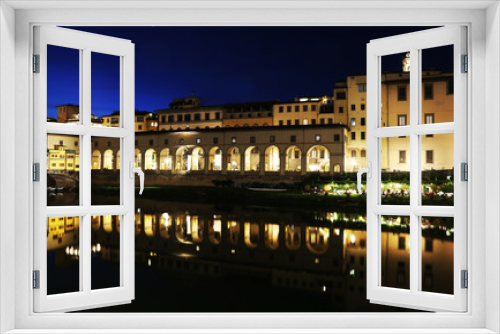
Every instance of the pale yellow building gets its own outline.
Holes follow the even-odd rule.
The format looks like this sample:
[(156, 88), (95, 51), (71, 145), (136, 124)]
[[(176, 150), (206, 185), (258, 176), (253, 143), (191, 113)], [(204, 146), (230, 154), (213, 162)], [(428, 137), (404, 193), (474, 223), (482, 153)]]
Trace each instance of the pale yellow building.
[[(153, 112), (143, 111), (135, 111), (135, 132), (156, 131), (159, 129), (159, 120), (157, 114)], [(108, 127), (120, 127), (120, 111), (116, 111), (111, 114), (102, 117), (102, 125)]]
[(47, 135), (47, 169), (52, 172), (58, 172), (79, 171), (80, 166), (79, 157), (79, 140), (78, 136), (60, 135)]
[(273, 125), (278, 126), (303, 125), (330, 124), (334, 124), (333, 113), (333, 105), (331, 97), (323, 96), (315, 96), (313, 97), (297, 97), (293, 102), (283, 102), (274, 104), (273, 109)]
[(161, 109), (156, 111), (159, 116), (159, 130), (163, 131), (213, 128), (222, 127), (222, 119), (223, 109), (219, 106), (197, 106), (199, 105), (186, 108)]

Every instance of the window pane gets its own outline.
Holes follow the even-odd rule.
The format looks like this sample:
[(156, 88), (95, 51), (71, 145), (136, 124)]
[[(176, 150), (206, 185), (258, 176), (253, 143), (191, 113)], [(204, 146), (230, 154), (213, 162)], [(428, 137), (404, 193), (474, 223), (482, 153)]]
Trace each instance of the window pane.
[(80, 50), (51, 45), (47, 45), (47, 122), (52, 122), (76, 124), (80, 124), (79, 113), (80, 91)]
[(80, 149), (79, 144), (79, 136), (47, 134), (47, 206), (74, 206), (80, 204), (79, 197), (80, 188), (79, 183), (80, 158), (79, 153)]
[(120, 156), (121, 141), (119, 138), (99, 137), (92, 137), (91, 142), (91, 166), (92, 170), (91, 185), (91, 205), (120, 205), (121, 201), (120, 194), (121, 165)]
[(422, 64), (422, 101), (421, 110), (422, 114), (421, 119), (423, 124), (450, 122), (454, 122), (454, 91), (453, 76), (454, 54), (453, 45), (448, 45), (435, 48), (425, 49), (421, 50)]
[(422, 287), (422, 291), (450, 294), (453, 294), (454, 248), (454, 219), (450, 217), (422, 217)]
[[(120, 57), (118, 56), (92, 52), (91, 59), (92, 64), (91, 75), (91, 83), (92, 125), (98, 126), (115, 127), (120, 127)], [(146, 124), (146, 117), (142, 123)]]
[(91, 289), (98, 289), (116, 287), (120, 287), (120, 226), (121, 216), (107, 215), (102, 216), (91, 216), (92, 227), (91, 238)]
[(47, 293), (48, 295), (80, 291), (79, 268), (80, 245), (79, 240), (79, 227), (80, 217), (47, 217)]
[(409, 205), (410, 177), (410, 141), (409, 137), (391, 137), (387, 138), (381, 138), (381, 163), (382, 197), (381, 204), (386, 205)]
[(422, 180), (422, 205), (439, 205), (454, 206), (454, 134), (449, 134), (443, 134), (427, 135), (421, 136), (421, 158)]
[(382, 229), (381, 238), (381, 286), (405, 289), (410, 289), (410, 278), (409, 274), (410, 268), (410, 217), (406, 216), (381, 216), (381, 225)]
[(398, 54), (388, 55), (381, 57), (381, 66), (382, 70), (381, 77), (381, 127), (391, 127), (396, 126), (409, 125), (409, 123), (401, 124), (404, 115), (409, 122), (410, 102), (410, 74), (409, 70), (410, 62), (410, 56), (408, 52)]

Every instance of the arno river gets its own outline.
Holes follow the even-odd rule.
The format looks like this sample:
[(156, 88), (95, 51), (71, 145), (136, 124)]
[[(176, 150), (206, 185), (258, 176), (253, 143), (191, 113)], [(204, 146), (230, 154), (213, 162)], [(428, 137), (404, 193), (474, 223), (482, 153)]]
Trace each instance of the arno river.
[[(99, 309), (108, 312), (360, 312), (401, 311), (405, 310), (371, 304), (366, 298), (366, 228), (364, 215), (360, 212), (324, 211), (284, 209), (243, 205), (227, 208), (214, 205), (150, 200), (136, 200), (135, 300), (130, 304)], [(69, 218), (48, 221), (48, 294), (76, 291), (78, 287), (78, 221)], [(439, 221), (431, 221), (422, 237), (423, 287), (426, 291), (450, 293), (453, 265), (449, 257), (453, 250), (452, 228)], [(119, 244), (120, 222), (115, 216), (92, 217), (92, 289), (119, 286)], [(382, 285), (392, 287), (409, 288), (409, 227), (403, 217), (385, 217), (382, 235)]]

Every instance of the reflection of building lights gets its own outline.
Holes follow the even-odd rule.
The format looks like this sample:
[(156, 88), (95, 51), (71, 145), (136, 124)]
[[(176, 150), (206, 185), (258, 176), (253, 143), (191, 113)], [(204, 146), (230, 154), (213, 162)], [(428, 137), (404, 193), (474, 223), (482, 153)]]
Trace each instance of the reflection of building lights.
[(190, 215), (187, 215), (186, 218), (186, 233), (187, 235), (191, 235), (191, 219)]
[(339, 228), (335, 228), (334, 230), (334, 234), (337, 236), (341, 235), (340, 234), (340, 229)]
[(353, 246), (355, 244), (356, 240), (356, 238), (354, 234), (353, 233), (350, 237), (350, 242)]
[(320, 261), (319, 258), (315, 258), (315, 264), (319, 264)]
[(322, 290), (324, 291), (322, 292), (326, 292), (326, 286), (323, 286)]
[(151, 263), (152, 263), (150, 258), (148, 258), (148, 266), (151, 267)]
[(99, 252), (101, 251), (101, 247), (100, 243), (97, 243), (96, 246), (96, 251)]
[(236, 250), (235, 252), (235, 249), (231, 249), (231, 253), (234, 254), (235, 254)]
[(198, 251), (200, 251), (200, 247), (198, 246), (196, 246), (196, 251), (200, 252)]
[(355, 276), (355, 269), (351, 269), (349, 273), (350, 276), (353, 277)]

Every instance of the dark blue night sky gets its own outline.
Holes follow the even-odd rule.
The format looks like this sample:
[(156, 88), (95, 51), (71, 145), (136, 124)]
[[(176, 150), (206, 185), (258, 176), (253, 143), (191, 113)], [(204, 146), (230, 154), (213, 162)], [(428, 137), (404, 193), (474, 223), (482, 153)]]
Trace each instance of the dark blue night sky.
[[(194, 94), (201, 98), (201, 105), (215, 105), (229, 103), (274, 100), (288, 101), (297, 96), (318, 95), (331, 95), (336, 81), (343, 80), (349, 75), (366, 74), (366, 45), (370, 40), (425, 29), (429, 27), (78, 27), (73, 29), (127, 39), (135, 43), (136, 57), (136, 109), (151, 111), (167, 107), (173, 99)], [(56, 116), (55, 106), (68, 103), (78, 104), (78, 52), (74, 50), (62, 51), (53, 46), (49, 51), (48, 100), (49, 116)], [(114, 56), (94, 55), (92, 61), (92, 112), (100, 117), (118, 109), (118, 61)], [(438, 55), (429, 66), (444, 69), (450, 69), (450, 63)], [(401, 64), (398, 59), (393, 70), (400, 70)]]

